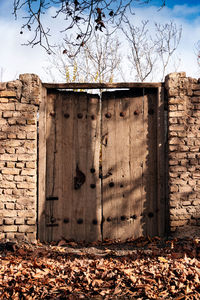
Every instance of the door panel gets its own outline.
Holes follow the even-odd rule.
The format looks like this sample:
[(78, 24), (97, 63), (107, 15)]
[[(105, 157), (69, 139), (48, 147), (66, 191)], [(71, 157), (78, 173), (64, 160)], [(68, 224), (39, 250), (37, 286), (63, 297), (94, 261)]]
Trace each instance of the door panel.
[(48, 95), (47, 124), (47, 179), (46, 183), (47, 187), (46, 216), (47, 240), (60, 240), (60, 238), (92, 241), (90, 240), (100, 239), (101, 225), (101, 207), (99, 169), (100, 135), (100, 122), (99, 99), (98, 95), (89, 95), (85, 93), (63, 92), (65, 93), (52, 93)]
[[(149, 95), (139, 91), (119, 91), (103, 93), (102, 100), (102, 134), (103, 138), (102, 149), (102, 197), (104, 222), (103, 225), (103, 238), (114, 239), (120, 239), (135, 238), (144, 235), (151, 234), (155, 234), (157, 225), (155, 218), (157, 191), (156, 186), (156, 171), (156, 139), (154, 135), (152, 139), (152, 125), (156, 119), (156, 94)], [(149, 121), (149, 112), (151, 115), (151, 121)]]

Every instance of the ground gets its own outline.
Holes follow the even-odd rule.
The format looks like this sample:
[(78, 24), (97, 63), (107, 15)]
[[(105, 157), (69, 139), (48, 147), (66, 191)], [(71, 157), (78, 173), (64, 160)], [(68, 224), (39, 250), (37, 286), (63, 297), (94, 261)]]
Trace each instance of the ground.
[(0, 299), (174, 299), (178, 300), (183, 299), (200, 299), (200, 241), (198, 238), (194, 239), (161, 239), (157, 237), (153, 238), (140, 238), (136, 240), (129, 240), (124, 243), (108, 241), (88, 244), (62, 241), (56, 244), (43, 244), (39, 242), (35, 244), (11, 242), (2, 241), (0, 244)]

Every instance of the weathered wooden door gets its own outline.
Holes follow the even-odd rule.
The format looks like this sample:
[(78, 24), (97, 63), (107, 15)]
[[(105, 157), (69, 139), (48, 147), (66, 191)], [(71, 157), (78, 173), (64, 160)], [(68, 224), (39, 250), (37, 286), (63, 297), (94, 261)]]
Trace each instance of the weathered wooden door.
[(95, 240), (101, 239), (101, 200), (99, 170), (100, 136), (100, 113), (99, 96), (85, 93), (63, 92), (58, 92), (52, 91), (47, 94), (46, 129), (46, 197), (44, 211), (44, 239), (48, 241), (57, 240), (64, 238), (78, 240)]
[(39, 239), (48, 241), (66, 239), (93, 241), (107, 238), (123, 240), (140, 236), (162, 234), (164, 230), (164, 210), (162, 206), (163, 197), (159, 195), (160, 187), (163, 183), (158, 171), (158, 135), (158, 120), (159, 110), (157, 89), (146, 90), (140, 89), (122, 91), (108, 92), (102, 93), (101, 102), (99, 96), (85, 93), (65, 92), (50, 90), (47, 96), (47, 103), (43, 105), (45, 112), (42, 116), (46, 134), (46, 163), (45, 201), (40, 205), (39, 224)]
[(157, 90), (141, 90), (107, 92), (103, 94), (102, 101), (102, 135), (103, 139), (102, 148), (102, 205), (104, 221), (103, 224), (103, 238), (116, 239), (124, 239), (138, 237), (144, 235), (156, 235), (164, 231), (159, 219), (163, 216), (164, 210), (160, 208), (160, 198), (158, 201), (158, 166), (157, 161), (158, 157), (157, 122), (158, 115)]

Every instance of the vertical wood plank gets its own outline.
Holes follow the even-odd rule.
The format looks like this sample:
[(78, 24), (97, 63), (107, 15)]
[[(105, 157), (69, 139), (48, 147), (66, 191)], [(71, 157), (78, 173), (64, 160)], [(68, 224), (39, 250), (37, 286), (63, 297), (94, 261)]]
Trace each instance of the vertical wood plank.
[(88, 102), (87, 125), (87, 141), (88, 145), (87, 150), (87, 162), (86, 177), (87, 187), (85, 203), (86, 216), (85, 233), (85, 240), (90, 241), (101, 240), (101, 187), (99, 175), (99, 170), (100, 148), (100, 100), (98, 95), (91, 95), (87, 94)]
[(102, 96), (102, 175), (102, 189), (103, 219), (103, 239), (109, 238), (116, 239), (118, 238), (118, 234), (117, 205), (115, 200), (116, 194), (116, 179), (117, 169), (115, 153), (116, 141), (115, 133), (116, 135), (115, 126), (116, 122), (115, 107), (116, 100), (115, 99), (115, 95), (111, 93), (103, 93)]
[(158, 231), (158, 235), (160, 236), (164, 236), (165, 232), (166, 208), (166, 206), (165, 199), (166, 198), (165, 191), (165, 167), (166, 163), (165, 154), (165, 138), (164, 134), (165, 130), (164, 125), (164, 88), (159, 87), (157, 90), (157, 202), (158, 200), (157, 208), (158, 214), (157, 212)]
[(62, 231), (63, 237), (69, 240), (73, 239), (72, 226), (73, 228), (73, 214), (72, 216), (73, 208), (73, 198), (74, 180), (72, 171), (73, 171), (74, 144), (73, 125), (74, 127), (74, 109), (75, 93), (71, 92), (62, 93), (62, 103), (63, 111), (62, 120), (63, 118), (62, 127), (62, 142), (63, 146), (62, 151), (62, 177), (63, 175), (62, 183), (63, 195), (62, 220), (63, 218)]
[(158, 228), (157, 217), (158, 213), (157, 202), (157, 90), (147, 90), (148, 105), (146, 113), (146, 117), (148, 121), (147, 136), (147, 141), (148, 149), (147, 160), (146, 184), (147, 207), (146, 216), (146, 221), (147, 235), (153, 236), (158, 234)]
[[(56, 148), (56, 103), (55, 105), (57, 93), (49, 92), (47, 95), (48, 99), (47, 101), (46, 124), (46, 139), (47, 137), (46, 145), (47, 149), (46, 154), (47, 152), (46, 159), (47, 168), (46, 185), (46, 199), (59, 196), (55, 194), (55, 178), (56, 166), (55, 162)], [(46, 201), (45, 212), (46, 234), (46, 239), (48, 242), (53, 240), (54, 234), (54, 229), (56, 225), (53, 223), (56, 223), (54, 219), (54, 206), (56, 205), (54, 200)]]
[(146, 169), (147, 149), (147, 97), (143, 95), (143, 91), (141, 91), (140, 95), (133, 95), (130, 101), (130, 145), (129, 151), (130, 151), (129, 157), (130, 161), (130, 204), (131, 210), (132, 238), (136, 238), (141, 236), (146, 235), (146, 210), (147, 202), (145, 180)]
[(130, 206), (130, 167), (129, 150), (130, 142), (129, 129), (130, 117), (129, 113), (130, 99), (121, 93), (119, 95), (118, 101), (115, 100), (115, 156), (116, 160), (115, 163), (117, 170), (115, 178), (115, 200), (116, 204), (117, 226), (117, 238), (125, 240), (131, 236), (131, 232)]
[(62, 116), (62, 96), (60, 92), (55, 95), (54, 102), (55, 116), (53, 117), (54, 119), (54, 130), (55, 138), (54, 136), (55, 143), (54, 148), (53, 167), (54, 165), (53, 178), (53, 184), (54, 186), (53, 191), (54, 195), (59, 199), (51, 201), (53, 220), (50, 221), (56, 226), (52, 226), (52, 240), (55, 241), (61, 240), (63, 238), (62, 233), (63, 217), (62, 219), (63, 201), (63, 189), (62, 191), (63, 185), (62, 186), (63, 176), (62, 171), (63, 162), (62, 153), (63, 147), (62, 124), (63, 119)]
[(72, 169), (73, 183), (77, 187), (73, 187), (73, 205), (72, 212), (73, 218), (72, 225), (72, 235), (76, 241), (83, 241), (85, 238), (85, 221), (86, 223), (85, 214), (86, 214), (85, 207), (85, 200), (87, 196), (87, 180), (86, 176), (87, 160), (87, 149), (88, 145), (87, 140), (87, 97), (86, 93), (77, 93), (74, 102), (74, 122), (73, 135), (74, 139), (73, 142), (74, 146), (73, 165)]
[(39, 146), (38, 165), (39, 163), (38, 170), (38, 190), (39, 188), (38, 195), (38, 236), (41, 241), (45, 241), (46, 239), (45, 215), (46, 193), (46, 110), (47, 94), (47, 90), (43, 86), (42, 91), (42, 99), (39, 110)]

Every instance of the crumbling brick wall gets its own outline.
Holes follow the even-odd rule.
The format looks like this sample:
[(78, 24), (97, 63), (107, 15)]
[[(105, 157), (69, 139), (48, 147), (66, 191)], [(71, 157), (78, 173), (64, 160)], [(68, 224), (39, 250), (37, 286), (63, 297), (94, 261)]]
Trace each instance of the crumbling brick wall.
[(190, 235), (196, 232), (200, 233), (198, 226), (200, 225), (200, 85), (196, 79), (187, 78), (185, 72), (180, 73), (172, 73), (167, 76), (165, 82), (165, 87), (167, 91), (168, 103), (168, 132), (169, 154), (169, 202), (170, 228), (172, 232), (176, 232), (180, 235)]
[[(0, 238), (6, 238), (10, 239), (17, 238), (26, 238), (31, 241), (35, 240), (37, 231), (37, 131), (37, 115), (41, 97), (42, 85), (39, 78), (35, 75), (28, 74), (20, 75), (19, 80), (6, 83), (0, 83)], [(169, 191), (169, 206), (170, 226), (171, 232), (187, 233), (192, 234), (191, 230), (195, 228), (200, 235), (200, 84), (197, 79), (187, 78), (185, 72), (169, 74), (165, 80), (165, 88), (167, 93), (168, 113), (168, 137), (169, 171), (168, 181)]]
[(29, 240), (35, 240), (36, 236), (36, 220), (37, 174), (37, 114), (40, 97), (41, 83), (37, 75), (25, 74), (20, 76), (18, 80), (6, 83), (0, 83), (0, 200), (0, 238), (26, 238)]

